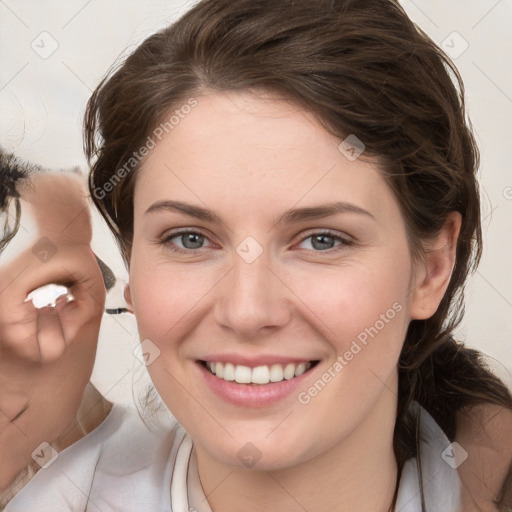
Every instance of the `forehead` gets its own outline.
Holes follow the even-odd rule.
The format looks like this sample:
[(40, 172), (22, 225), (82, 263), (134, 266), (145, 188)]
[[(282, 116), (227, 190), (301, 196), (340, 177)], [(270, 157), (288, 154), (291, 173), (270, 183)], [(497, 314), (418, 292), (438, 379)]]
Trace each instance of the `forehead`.
[(225, 209), (227, 215), (235, 216), (250, 208), (255, 211), (290, 207), (298, 202), (302, 206), (323, 201), (349, 200), (367, 208), (372, 207), (375, 214), (385, 213), (391, 206), (396, 207), (396, 202), (376, 163), (367, 158), (349, 159), (339, 147), (341, 139), (327, 132), (313, 115), (294, 103), (280, 98), (260, 98), (250, 94), (229, 92), (197, 97), (197, 106), (152, 150), (140, 169), (135, 192), (135, 206), (136, 210), (153, 201), (165, 199), (171, 194), (173, 199), (204, 203)]

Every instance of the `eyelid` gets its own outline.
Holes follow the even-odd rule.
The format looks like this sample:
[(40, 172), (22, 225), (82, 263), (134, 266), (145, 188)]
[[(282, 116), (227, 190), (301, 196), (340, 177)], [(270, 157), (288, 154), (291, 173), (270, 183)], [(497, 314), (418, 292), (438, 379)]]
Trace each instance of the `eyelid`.
[(328, 228), (312, 228), (307, 230), (300, 235), (302, 240), (303, 240), (313, 235), (326, 235), (331, 236), (334, 238), (338, 238), (347, 241), (355, 241), (355, 239), (351, 236), (349, 234)]

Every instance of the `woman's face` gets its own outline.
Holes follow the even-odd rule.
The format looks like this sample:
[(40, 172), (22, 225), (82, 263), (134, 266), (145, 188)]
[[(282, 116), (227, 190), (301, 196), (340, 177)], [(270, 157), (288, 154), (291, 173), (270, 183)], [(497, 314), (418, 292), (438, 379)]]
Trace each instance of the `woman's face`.
[(327, 132), (307, 112), (284, 100), (257, 98), (246, 93), (220, 93), (199, 97), (197, 106), (152, 150), (139, 173), (135, 190), (134, 231), (128, 297), (133, 306), (151, 378), (169, 409), (192, 436), (199, 454), (225, 464), (270, 469), (289, 467), (341, 446), (348, 440), (376, 428), (391, 433), (396, 415), (397, 362), (414, 306), (414, 276), (404, 223), (397, 201), (375, 165), (356, 158), (359, 147), (352, 151)]

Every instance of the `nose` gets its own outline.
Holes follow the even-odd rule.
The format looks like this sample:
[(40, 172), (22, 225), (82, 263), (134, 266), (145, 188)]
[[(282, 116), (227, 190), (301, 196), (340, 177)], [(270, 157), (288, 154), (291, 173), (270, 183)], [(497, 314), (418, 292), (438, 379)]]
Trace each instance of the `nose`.
[(292, 303), (290, 299), (291, 294), (285, 283), (279, 278), (276, 270), (272, 269), (266, 258), (262, 257), (249, 264), (235, 254), (235, 261), (232, 269), (223, 281), (218, 291), (219, 295), (216, 302), (215, 317), (219, 325), (235, 333), (239, 339), (249, 340), (256, 340), (285, 326), (290, 320)]

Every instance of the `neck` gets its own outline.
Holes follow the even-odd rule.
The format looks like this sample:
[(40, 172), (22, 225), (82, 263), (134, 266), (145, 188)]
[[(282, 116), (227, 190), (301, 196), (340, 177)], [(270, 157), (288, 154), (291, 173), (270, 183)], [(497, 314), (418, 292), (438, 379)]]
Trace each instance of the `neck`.
[(324, 453), (293, 467), (269, 471), (242, 470), (224, 466), (198, 451), (196, 455), (201, 483), (213, 512), (239, 512), (241, 502), (245, 512), (261, 512), (269, 510), (286, 510), (290, 512), (309, 510), (320, 512), (358, 512), (362, 510), (373, 512), (387, 512), (392, 510), (398, 476), (397, 465), (393, 449), (393, 437), (396, 414), (396, 397), (386, 389), (370, 413), (349, 436)]

